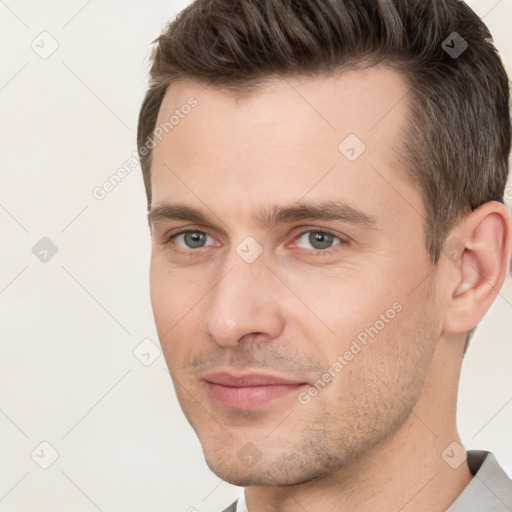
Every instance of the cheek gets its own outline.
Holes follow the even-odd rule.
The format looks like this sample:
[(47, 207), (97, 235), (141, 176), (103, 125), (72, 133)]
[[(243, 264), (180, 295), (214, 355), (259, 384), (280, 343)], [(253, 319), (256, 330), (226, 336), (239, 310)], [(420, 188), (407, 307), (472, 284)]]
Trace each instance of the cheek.
[(150, 268), (150, 295), (154, 318), (159, 338), (169, 369), (172, 361), (176, 366), (176, 361), (186, 357), (186, 350), (195, 344), (190, 342), (195, 340), (199, 329), (198, 306), (201, 297), (205, 294), (196, 280), (179, 278), (177, 272), (173, 272), (160, 262), (152, 260)]
[[(293, 295), (289, 293), (288, 307), (294, 322), (301, 326), (301, 330), (308, 333), (307, 339), (316, 340), (323, 349), (335, 356), (347, 350), (352, 340), (358, 337), (363, 340), (370, 337), (364, 329), (371, 329), (377, 321), (377, 327), (379, 332), (398, 315), (393, 306), (397, 293), (390, 293), (389, 285), (384, 280), (380, 280), (369, 273), (343, 272), (338, 271), (327, 274), (323, 271), (317, 270), (306, 275), (298, 273), (293, 276), (289, 275), (288, 281), (293, 283)], [(384, 314), (384, 320), (381, 320), (380, 314)]]
[(170, 277), (163, 271), (162, 266), (152, 259), (150, 267), (150, 298), (157, 329), (159, 333), (162, 342), (162, 335), (172, 324), (172, 317), (175, 311), (176, 294), (172, 293), (172, 283)]
[[(424, 315), (419, 316), (417, 310), (404, 304), (402, 309), (387, 323), (368, 319), (365, 329), (358, 331), (363, 337), (357, 335), (344, 339), (337, 344), (337, 351), (332, 351), (330, 360), (336, 361), (337, 355), (342, 355), (342, 368), (333, 381), (331, 392), (325, 394), (325, 406), (330, 409), (342, 411), (355, 428), (371, 428), (376, 432), (403, 421), (418, 400), (424, 386), (436, 341), (435, 325), (436, 319), (432, 312), (425, 310)], [(376, 421), (368, 421), (372, 417)]]
[(203, 281), (198, 274), (194, 274), (177, 269), (172, 269), (169, 264), (165, 261), (165, 255), (161, 254), (157, 254), (156, 256), (152, 256), (150, 268), (150, 297), (156, 323), (158, 328), (169, 330), (172, 326), (181, 322), (195, 306), (205, 292), (204, 288), (201, 284)]
[(288, 299), (296, 304), (290, 319), (298, 328), (301, 334), (298, 338), (305, 344), (304, 352), (316, 354), (328, 370), (342, 357), (343, 372), (348, 366), (357, 373), (363, 371), (369, 381), (376, 378), (366, 369), (370, 365), (378, 375), (389, 375), (392, 381), (399, 379), (402, 369), (411, 369), (402, 377), (407, 381), (413, 380), (412, 369), (418, 364), (424, 368), (424, 362), (429, 360), (432, 347), (430, 339), (436, 328), (433, 313), (427, 305), (426, 280), (411, 293), (411, 289), (418, 285), (402, 277), (403, 273), (395, 269), (394, 274), (389, 267), (381, 280), (382, 269), (371, 272), (346, 273), (342, 275), (326, 275), (319, 272), (308, 275), (294, 275), (294, 294), (303, 300), (303, 305), (294, 297)]

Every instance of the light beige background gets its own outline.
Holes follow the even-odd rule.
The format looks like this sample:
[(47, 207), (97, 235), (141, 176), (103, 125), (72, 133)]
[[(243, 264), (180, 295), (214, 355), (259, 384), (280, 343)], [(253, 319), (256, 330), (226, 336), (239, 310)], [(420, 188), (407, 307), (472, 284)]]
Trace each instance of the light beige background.
[[(185, 1), (160, 0), (144, 1), (84, 0), (39, 2), (0, 0), (0, 45), (3, 51), (0, 72), (0, 233), (1, 237), (0, 294), (1, 352), (0, 359), (0, 511), (214, 511), (227, 505), (241, 490), (224, 483), (207, 469), (198, 441), (179, 409), (162, 355), (146, 367), (133, 353), (148, 353), (142, 360), (158, 356), (156, 345), (137, 346), (146, 338), (158, 345), (149, 299), (148, 278), (150, 240), (145, 217), (145, 198), (139, 165), (101, 201), (91, 193), (131, 157), (136, 147), (136, 119), (145, 88), (149, 43), (159, 34), (163, 24), (186, 5)], [(509, 280), (476, 334), (464, 365), (460, 394), (459, 425), (466, 447), (492, 450), (506, 470), (512, 475), (512, 446), (509, 439), (512, 425), (512, 284)], [(510, 71), (512, 67), (512, 0), (475, 0), (470, 3), (490, 27)], [(31, 251), (40, 238), (48, 237), (59, 251), (44, 264)], [(30, 47), (32, 43), (40, 53), (59, 46), (46, 60)], [(39, 466), (50, 463), (54, 449), (59, 456), (47, 470)]]

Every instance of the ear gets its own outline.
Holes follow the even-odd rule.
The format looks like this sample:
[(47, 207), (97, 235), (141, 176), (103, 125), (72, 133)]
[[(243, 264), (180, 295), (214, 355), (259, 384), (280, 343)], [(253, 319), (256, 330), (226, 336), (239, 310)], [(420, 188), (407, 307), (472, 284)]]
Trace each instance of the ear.
[(484, 204), (462, 220), (447, 238), (443, 251), (447, 259), (444, 264), (445, 283), (449, 283), (446, 292), (447, 306), (445, 310), (444, 332), (455, 334), (466, 333), (479, 323), (491, 306), (502, 286), (507, 275), (512, 248), (512, 220), (506, 205), (495, 201)]

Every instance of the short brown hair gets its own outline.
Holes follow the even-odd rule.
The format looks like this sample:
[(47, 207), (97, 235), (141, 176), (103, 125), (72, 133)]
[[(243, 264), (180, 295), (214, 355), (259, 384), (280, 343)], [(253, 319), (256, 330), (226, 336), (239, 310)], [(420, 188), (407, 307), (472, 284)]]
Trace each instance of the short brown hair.
[[(426, 212), (425, 227), (426, 247), (433, 262), (437, 262), (449, 230), (468, 212), (491, 200), (502, 202), (507, 179), (511, 136), (508, 77), (488, 29), (481, 19), (461, 0), (196, 0), (179, 14), (153, 42), (149, 86), (140, 111), (137, 140), (149, 207), (151, 203), (151, 151), (140, 151), (153, 135), (160, 106), (168, 84), (180, 79), (190, 79), (237, 93), (249, 93), (273, 78), (298, 76), (315, 77), (382, 63), (401, 73), (408, 85), (410, 93), (408, 113), (401, 140), (403, 148), (398, 157), (405, 170), (421, 191)], [(464, 53), (458, 55), (448, 52), (455, 44), (456, 40)]]

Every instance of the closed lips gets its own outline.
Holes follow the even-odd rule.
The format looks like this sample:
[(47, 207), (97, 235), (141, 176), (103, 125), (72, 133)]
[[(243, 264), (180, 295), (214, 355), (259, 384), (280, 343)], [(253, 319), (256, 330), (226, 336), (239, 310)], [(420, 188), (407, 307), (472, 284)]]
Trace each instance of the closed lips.
[(208, 374), (204, 378), (205, 381), (215, 384), (232, 387), (246, 387), (269, 386), (297, 386), (303, 384), (304, 382), (294, 381), (270, 375), (258, 374), (248, 374), (236, 376), (226, 372), (217, 372)]

